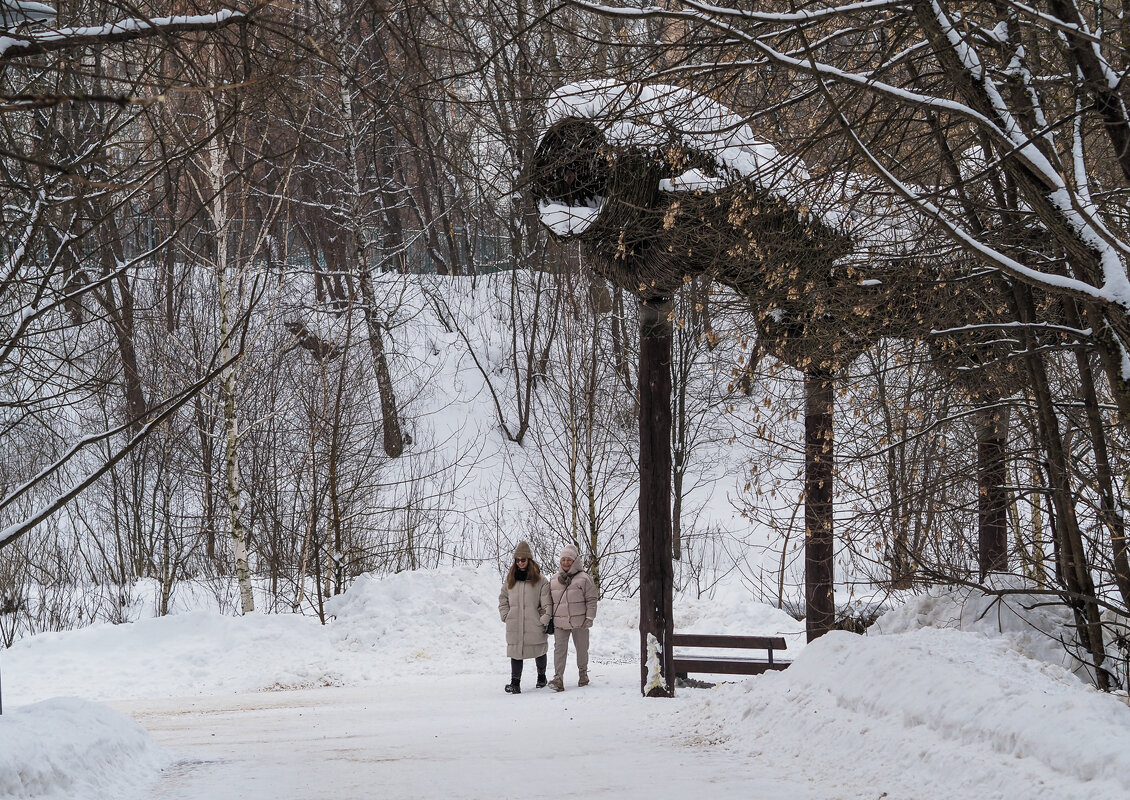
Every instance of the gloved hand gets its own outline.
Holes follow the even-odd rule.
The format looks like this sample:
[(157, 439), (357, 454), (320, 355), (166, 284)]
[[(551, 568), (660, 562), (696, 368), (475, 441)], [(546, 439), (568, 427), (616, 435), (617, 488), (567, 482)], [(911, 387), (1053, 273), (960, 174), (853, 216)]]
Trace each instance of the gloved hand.
[(586, 618), (585, 623), (584, 621), (583, 627), (587, 629), (592, 627), (594, 622), (594, 618)]

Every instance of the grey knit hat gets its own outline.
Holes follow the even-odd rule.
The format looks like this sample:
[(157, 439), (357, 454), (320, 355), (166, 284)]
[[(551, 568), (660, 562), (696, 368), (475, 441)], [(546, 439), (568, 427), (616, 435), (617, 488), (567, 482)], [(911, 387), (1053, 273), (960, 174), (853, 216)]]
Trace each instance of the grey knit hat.
[(529, 544), (523, 540), (518, 543), (514, 553), (514, 559), (516, 560), (520, 558), (532, 558), (532, 551)]

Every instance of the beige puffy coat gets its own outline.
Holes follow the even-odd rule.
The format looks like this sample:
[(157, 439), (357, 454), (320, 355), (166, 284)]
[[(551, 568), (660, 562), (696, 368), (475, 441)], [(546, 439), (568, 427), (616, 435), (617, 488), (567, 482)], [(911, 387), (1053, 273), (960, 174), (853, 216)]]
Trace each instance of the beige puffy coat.
[(499, 610), (501, 618), (506, 624), (507, 657), (514, 659), (528, 659), (546, 654), (548, 649), (545, 628), (549, 621), (549, 609), (550, 595), (548, 582), (540, 573), (536, 581), (516, 581), (512, 588), (508, 588), (505, 578), (499, 597)]
[(597, 608), (597, 591), (590, 575), (581, 569), (581, 563), (576, 561), (566, 576), (568, 584), (562, 583), (562, 575), (560, 571), (550, 579), (550, 587), (555, 628), (565, 630), (584, 627), (587, 619), (591, 620), (595, 619)]

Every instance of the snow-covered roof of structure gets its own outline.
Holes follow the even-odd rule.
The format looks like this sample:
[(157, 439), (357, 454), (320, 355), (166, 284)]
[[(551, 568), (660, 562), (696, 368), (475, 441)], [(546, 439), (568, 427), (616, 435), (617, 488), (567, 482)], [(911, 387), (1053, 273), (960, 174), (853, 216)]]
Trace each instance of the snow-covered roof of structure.
[[(625, 83), (609, 80), (588, 80), (563, 86), (551, 95), (546, 111), (549, 126), (566, 118), (599, 120), (609, 145), (625, 147), (666, 146), (675, 138), (693, 150), (713, 155), (721, 168), (743, 178), (753, 178), (767, 189), (785, 189), (808, 177), (803, 165), (785, 158), (773, 145), (758, 139), (748, 125), (724, 105), (691, 90), (664, 84)], [(701, 181), (686, 181), (699, 189)]]
[[(713, 164), (696, 163), (659, 181), (659, 192), (711, 194), (739, 182), (752, 182), (755, 186), (850, 236), (861, 253), (881, 248), (904, 252), (915, 247), (921, 232), (911, 216), (893, 202), (889, 188), (873, 177), (840, 173), (814, 178), (802, 160), (757, 137), (747, 122), (724, 105), (692, 90), (664, 84), (627, 83), (607, 79), (572, 82), (556, 90), (547, 101), (546, 122), (548, 129), (572, 119), (592, 122), (610, 148), (663, 150), (674, 144), (714, 160)], [(546, 197), (539, 201), (541, 222), (560, 237), (580, 235), (597, 220), (604, 198), (599, 193), (571, 198)]]
[[(590, 120), (602, 133), (607, 144), (614, 148), (661, 149), (677, 143), (690, 151), (711, 156), (715, 163), (705, 168), (700, 163), (660, 181), (659, 190), (668, 193), (690, 192), (711, 193), (734, 182), (752, 179), (760, 187), (781, 197), (794, 196), (809, 175), (801, 162), (783, 156), (773, 145), (758, 139), (749, 126), (725, 106), (692, 90), (663, 84), (625, 83), (608, 79), (582, 81), (562, 86), (550, 96), (546, 110), (547, 128), (570, 119)], [(600, 209), (601, 197), (586, 198), (580, 205), (548, 197), (539, 204), (542, 222), (558, 235), (579, 235), (594, 221)]]

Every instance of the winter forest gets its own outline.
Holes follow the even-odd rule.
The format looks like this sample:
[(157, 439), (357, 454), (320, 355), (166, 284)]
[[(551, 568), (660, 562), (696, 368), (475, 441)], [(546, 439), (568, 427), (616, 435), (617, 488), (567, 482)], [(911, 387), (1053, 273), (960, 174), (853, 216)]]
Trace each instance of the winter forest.
[(932, 589), (959, 587), (1062, 612), (1071, 634), (1054, 641), (1098, 690), (1124, 694), (1130, 682), (1130, 566), (1125, 513), (1130, 472), (1130, 88), (1130, 23), (1124, 5), (1093, 0), (752, 3), (622, 0), (349, 0), (233, 3), (3, 0), (0, 111), (0, 641), (6, 647), (43, 633), (169, 614), (190, 594), (226, 614), (329, 614), (336, 599), (363, 577), (475, 564), (501, 572), (521, 538), (551, 570), (562, 545), (575, 543), (603, 598), (632, 601), (640, 587), (641, 310), (658, 297), (671, 342), (670, 508), (674, 590), (705, 601), (726, 582), (799, 620), (806, 615), (806, 557), (819, 550), (834, 590), (822, 629), (864, 632), (882, 612)]

